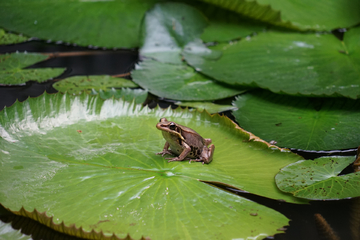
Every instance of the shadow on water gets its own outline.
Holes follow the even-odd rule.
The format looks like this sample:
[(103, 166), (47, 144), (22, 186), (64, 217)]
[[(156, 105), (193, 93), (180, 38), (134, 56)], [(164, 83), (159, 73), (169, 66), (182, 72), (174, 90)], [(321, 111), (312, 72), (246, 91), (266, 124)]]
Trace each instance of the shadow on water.
[[(315, 214), (320, 214), (332, 228), (341, 240), (355, 240), (360, 239), (360, 198), (335, 201), (312, 201), (306, 205), (298, 205), (274, 200), (247, 193), (239, 192), (238, 190), (224, 187), (225, 189), (246, 198), (264, 205), (280, 212), (291, 220), (289, 226), (286, 227), (286, 233), (276, 235), (272, 238), (267, 239), (286, 240), (330, 240), (337, 239), (327, 233), (328, 230), (319, 224), (319, 219), (315, 220)], [(99, 75), (103, 74), (116, 75), (126, 73), (130, 71), (138, 60), (138, 52), (135, 50), (104, 50), (100, 53), (98, 50), (81, 47), (61, 45), (52, 43), (47, 43), (35, 40), (15, 45), (0, 46), (0, 53), (7, 53), (19, 51), (50, 53), (59, 52), (86, 52), (90, 54), (76, 56), (54, 57), (46, 61), (35, 64), (31, 67), (43, 68), (44, 67), (65, 67), (68, 69), (59, 77), (62, 78), (77, 75)], [(32, 235), (32, 239), (42, 239), (75, 240), (79, 239), (55, 231), (37, 222), (27, 218), (15, 215), (7, 211), (0, 204), (0, 220), (6, 223), (11, 223), (14, 229), (20, 229), (25, 235)], [(45, 91), (49, 93), (53, 93), (57, 92), (52, 86), (53, 82), (52, 80), (42, 83), (31, 81), (21, 86), (0, 86), (0, 110), (7, 106), (11, 106), (16, 100), (23, 101), (29, 97), (36, 97), (40, 95)], [(307, 159), (313, 159), (317, 157), (331, 155), (355, 155), (354, 149), (337, 152), (307, 152), (293, 149), (291, 150)], [(150, 94), (147, 102), (150, 108), (160, 103), (163, 108), (173, 104), (161, 100)]]

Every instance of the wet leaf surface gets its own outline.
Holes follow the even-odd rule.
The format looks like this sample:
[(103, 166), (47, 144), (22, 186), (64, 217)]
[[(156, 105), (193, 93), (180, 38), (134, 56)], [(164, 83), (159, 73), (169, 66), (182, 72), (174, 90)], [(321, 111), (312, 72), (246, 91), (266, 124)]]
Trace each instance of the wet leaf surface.
[(23, 68), (28, 67), (36, 63), (44, 60), (48, 58), (47, 56), (39, 54), (33, 53), (13, 53), (11, 54), (6, 54), (0, 55), (0, 85), (12, 85), (23, 84), (30, 80), (42, 82), (60, 75), (66, 69), (62, 68), (48, 68), (26, 69)]
[(360, 127), (357, 123), (360, 116), (360, 101), (343, 98), (316, 98), (294, 97), (283, 95), (274, 94), (268, 91), (262, 90), (245, 94), (238, 97), (234, 104), (239, 109), (232, 113), (240, 126), (267, 141), (275, 141), (277, 146), (289, 148), (308, 150), (331, 150), (355, 148), (358, 147), (360, 139)]
[(312, 161), (310, 160), (303, 160), (285, 167), (276, 176), (276, 184), (282, 191), (291, 193), (297, 197), (313, 200), (324, 200), (341, 199), (360, 196), (360, 172), (338, 176), (341, 171), (355, 160), (354, 156), (349, 157), (325, 157), (316, 159)]
[(333, 34), (311, 34), (276, 32), (262, 33), (251, 38), (228, 44), (220, 44), (210, 49), (214, 51), (222, 51), (222, 56), (219, 60), (208, 59), (192, 49), (185, 49), (183, 55), (188, 63), (203, 73), (216, 79), (230, 84), (239, 85), (257, 86), (278, 93), (284, 93), (293, 95), (324, 96), (340, 95), (357, 99), (360, 95), (360, 75), (358, 69), (360, 69), (359, 46), (360, 28), (354, 28), (345, 33), (344, 42), (339, 41)]
[[(63, 94), (46, 94), (38, 98), (33, 98), (4, 109), (0, 114), (0, 159), (2, 167), (0, 171), (0, 203), (15, 213), (33, 218), (54, 229), (72, 235), (89, 237), (91, 229), (109, 235), (113, 233), (120, 237), (124, 237), (128, 234), (136, 240), (142, 236), (157, 239), (182, 238), (201, 239), (214, 237), (220, 234), (225, 238), (245, 238), (250, 236), (259, 238), (275, 234), (278, 228), (287, 224), (287, 219), (275, 211), (200, 181), (212, 181), (226, 184), (260, 195), (298, 203), (298, 199), (283, 193), (277, 189), (273, 178), (279, 169), (300, 159), (297, 155), (274, 148), (270, 148), (265, 143), (257, 141), (248, 141), (249, 135), (239, 129), (228, 119), (217, 115), (211, 116), (206, 113), (190, 112), (179, 109), (153, 110), (116, 99), (102, 100), (97, 96), (82, 95), (78, 96)], [(162, 116), (194, 129), (206, 138), (211, 138), (216, 147), (213, 163), (202, 165), (201, 163), (175, 162), (169, 163), (162, 157), (154, 153), (161, 151), (165, 142), (160, 131), (154, 126)], [(47, 217), (53, 217), (51, 222)]]

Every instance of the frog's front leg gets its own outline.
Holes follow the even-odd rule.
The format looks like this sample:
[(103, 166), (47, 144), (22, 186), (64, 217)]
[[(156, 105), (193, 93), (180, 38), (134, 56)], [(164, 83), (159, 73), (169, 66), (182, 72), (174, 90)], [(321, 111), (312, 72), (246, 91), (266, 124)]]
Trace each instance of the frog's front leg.
[(170, 143), (166, 142), (162, 151), (163, 152), (160, 152), (155, 154), (160, 155), (165, 156), (163, 155), (168, 154), (173, 155), (173, 153), (172, 152), (168, 150), (170, 145), (168, 144)]
[(171, 159), (167, 162), (177, 161), (181, 161), (184, 160), (187, 155), (188, 155), (191, 150), (190, 146), (184, 142), (182, 142), (182, 145), (184, 148), (182, 152), (178, 157), (172, 158), (165, 158), (167, 159)]
[(212, 161), (215, 148), (215, 147), (212, 143), (209, 147), (209, 148), (205, 146), (204, 147), (200, 157), (197, 159), (192, 159), (188, 162), (191, 163), (192, 161), (201, 162), (208, 164)]

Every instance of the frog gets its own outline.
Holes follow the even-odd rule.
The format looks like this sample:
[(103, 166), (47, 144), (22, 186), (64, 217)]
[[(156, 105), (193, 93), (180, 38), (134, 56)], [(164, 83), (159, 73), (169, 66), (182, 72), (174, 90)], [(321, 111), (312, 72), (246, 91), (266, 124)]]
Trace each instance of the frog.
[(164, 156), (166, 154), (178, 156), (173, 158), (164, 158), (170, 161), (167, 162), (190, 160), (189, 163), (194, 162), (200, 162), (208, 164), (213, 160), (213, 156), (215, 147), (210, 138), (206, 139), (201, 136), (194, 130), (171, 121), (169, 121), (165, 118), (161, 118), (156, 125), (157, 129), (161, 130), (163, 136), (166, 141), (162, 151), (156, 154)]

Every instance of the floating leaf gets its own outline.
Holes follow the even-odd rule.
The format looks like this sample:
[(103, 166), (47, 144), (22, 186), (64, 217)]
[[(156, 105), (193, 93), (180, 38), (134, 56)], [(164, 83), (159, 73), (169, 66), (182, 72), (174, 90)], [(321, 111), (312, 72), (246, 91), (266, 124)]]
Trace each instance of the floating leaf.
[(140, 63), (131, 74), (134, 82), (135, 82), (145, 89), (157, 96), (172, 99), (189, 101), (212, 100), (225, 98), (233, 96), (243, 92), (243, 90), (221, 84), (195, 71), (195, 70), (184, 63), (180, 64), (171, 64), (163, 63), (149, 59)]
[(148, 93), (147, 91), (140, 89), (132, 89), (128, 88), (118, 89), (111, 88), (113, 89), (106, 90), (104, 91), (100, 89), (99, 92), (92, 90), (91, 94), (95, 95), (99, 94), (99, 96), (103, 99), (108, 99), (113, 97), (117, 99), (122, 98), (126, 101), (130, 102), (134, 100), (136, 104), (144, 103), (147, 97)]
[(266, 26), (266, 24), (262, 22), (255, 21), (251, 19), (245, 17), (234, 12), (217, 7), (217, 6), (204, 3), (195, 2), (194, 5), (197, 8), (208, 18), (209, 24), (204, 30), (201, 36), (201, 39), (206, 42), (221, 42), (228, 41), (240, 38), (245, 37), (256, 32), (260, 32), (264, 30)]
[(281, 147), (309, 150), (326, 150), (345, 149), (358, 147), (360, 140), (360, 127), (357, 123), (360, 116), (360, 100), (354, 100), (343, 98), (319, 98), (319, 99), (300, 97), (293, 97), (275, 94), (267, 91), (258, 91), (245, 94), (238, 97), (234, 104), (238, 109), (232, 113), (240, 126), (267, 141), (275, 141)]
[(195, 8), (182, 3), (164, 3), (160, 4), (156, 4), (155, 7), (148, 12), (145, 17), (142, 29), (142, 46), (140, 50), (140, 55), (154, 58), (162, 62), (181, 64), (181, 58), (180, 54), (184, 46), (188, 43), (199, 38), (204, 28), (207, 24), (205, 17)]
[(360, 75), (358, 69), (360, 69), (360, 47), (359, 42), (360, 28), (354, 28), (345, 33), (343, 43), (331, 34), (309, 34), (274, 32), (263, 33), (248, 39), (229, 44), (220, 44), (210, 49), (223, 52), (219, 60), (208, 59), (192, 49), (186, 48), (183, 55), (188, 63), (207, 75), (229, 84), (257, 86), (268, 89), (277, 93), (282, 92), (295, 95), (322, 96), (329, 96), (337, 94), (352, 98), (360, 97)]
[(60, 75), (65, 69), (63, 68), (56, 68), (26, 69), (22, 69), (24, 68), (46, 59), (48, 57), (45, 55), (30, 53), (14, 53), (8, 54), (0, 55), (0, 84), (11, 85), (22, 84), (30, 80), (41, 82)]
[(201, 0), (222, 7), (262, 21), (270, 22), (277, 25), (301, 29), (304, 30), (308, 29), (319, 30), (331, 30), (337, 28), (344, 28), (353, 26), (360, 22), (360, 2), (356, 0), (333, 0), (329, 1), (325, 0), (320, 0), (315, 2), (310, 0), (294, 0), (290, 1), (286, 0), (259, 0), (255, 1), (235, 0)]
[(205, 109), (206, 109), (207, 112), (212, 113), (216, 113), (225, 111), (234, 110), (237, 108), (231, 105), (225, 105), (217, 104), (209, 102), (177, 102), (174, 104), (181, 106), (186, 106), (195, 108), (201, 111)]
[[(278, 228), (287, 224), (287, 218), (273, 210), (210, 185), (201, 181), (211, 181), (228, 185), (268, 197), (299, 203), (298, 199), (277, 189), (274, 178), (279, 169), (297, 161), (301, 158), (290, 152), (272, 148), (260, 141), (249, 141), (249, 134), (239, 129), (227, 117), (211, 116), (206, 113), (190, 112), (181, 109), (173, 110), (148, 109), (116, 99), (102, 100), (98, 97), (85, 94), (78, 96), (63, 94), (45, 94), (40, 97), (30, 99), (22, 103), (18, 102), (0, 113), (0, 203), (12, 212), (32, 218), (56, 230), (82, 237), (98, 238), (103, 234), (109, 236), (114, 234), (121, 238), (129, 235), (134, 239), (145, 237), (156, 239), (192, 238), (196, 239), (213, 238), (220, 235), (225, 239), (250, 237), (257, 238), (275, 234)], [(202, 136), (212, 138), (216, 147), (214, 159), (210, 164), (179, 162), (168, 163), (163, 157), (154, 153), (161, 151), (165, 142), (160, 131), (154, 126), (162, 116), (197, 130)]]
[(79, 94), (82, 92), (90, 93), (93, 88), (96, 91), (103, 90), (107, 90), (111, 88), (134, 87), (138, 87), (138, 85), (131, 81), (127, 79), (123, 78), (118, 78), (107, 75), (94, 75), (92, 76), (76, 76), (67, 78), (57, 82), (53, 86), (54, 88), (63, 93), (66, 92), (73, 94)]
[(315, 200), (320, 200), (341, 199), (360, 196), (360, 172), (343, 175), (338, 175), (341, 171), (355, 160), (355, 156), (351, 157), (324, 157), (313, 160), (305, 160), (299, 161), (284, 168), (275, 176), (276, 183), (280, 190), (291, 193), (297, 197)]
[(139, 38), (140, 24), (145, 12), (156, 3), (163, 0), (133, 0), (111, 1), (75, 1), (69, 0), (47, 1), (37, 1), (20, 0), (16, 1), (0, 1), (0, 26), (8, 30), (14, 31), (28, 35), (28, 36), (74, 43), (85, 46), (92, 45), (111, 48), (115, 47), (122, 48), (131, 48), (139, 46)]
[(14, 34), (10, 33), (7, 33), (4, 31), (5, 30), (0, 28), (0, 45), (13, 44), (26, 41), (28, 38), (21, 35)]

